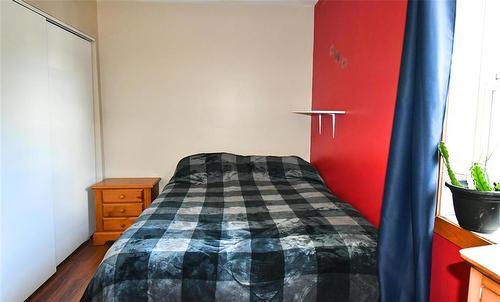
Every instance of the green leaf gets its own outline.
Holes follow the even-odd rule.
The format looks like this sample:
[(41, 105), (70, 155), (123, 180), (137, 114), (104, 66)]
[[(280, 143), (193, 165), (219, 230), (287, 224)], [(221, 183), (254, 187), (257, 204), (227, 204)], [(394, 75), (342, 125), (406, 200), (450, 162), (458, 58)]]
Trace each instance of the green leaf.
[(498, 183), (496, 183), (495, 186), (495, 191), (500, 191), (500, 182)]
[(458, 187), (462, 187), (463, 189), (463, 186), (457, 179), (454, 172), (451, 167), (451, 165), (449, 159), (449, 155), (448, 151), (444, 142), (440, 142), (438, 149), (444, 161), (450, 180), (452, 184)]
[(493, 187), (490, 185), (487, 174), (486, 173), (482, 166), (478, 163), (474, 163), (471, 168), (471, 173), (474, 183), (476, 187), (476, 190), (483, 191), (493, 191)]

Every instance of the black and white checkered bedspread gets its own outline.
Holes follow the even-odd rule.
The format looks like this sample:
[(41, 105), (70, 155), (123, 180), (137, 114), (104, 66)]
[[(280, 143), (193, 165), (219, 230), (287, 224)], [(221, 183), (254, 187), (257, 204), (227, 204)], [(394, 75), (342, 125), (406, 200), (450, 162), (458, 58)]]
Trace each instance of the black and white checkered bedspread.
[(175, 174), (158, 198), (143, 212), (135, 223), (112, 245), (84, 294), (83, 301), (333, 301), (378, 301), (378, 284), (376, 276), (377, 231), (357, 211), (331, 194), (316, 171), (310, 164), (298, 157), (242, 156), (224, 153), (194, 155), (180, 160)]

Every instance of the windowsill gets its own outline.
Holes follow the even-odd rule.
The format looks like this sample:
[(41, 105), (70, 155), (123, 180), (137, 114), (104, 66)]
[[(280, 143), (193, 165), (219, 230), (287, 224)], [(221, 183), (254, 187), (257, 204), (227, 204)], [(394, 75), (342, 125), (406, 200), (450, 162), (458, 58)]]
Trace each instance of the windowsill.
[[(480, 233), (471, 231), (467, 231), (475, 235), (493, 243), (493, 244), (497, 244), (500, 243), (500, 227), (496, 232), (489, 234)], [(454, 215), (446, 216), (448, 215), (442, 215), (442, 217), (453, 223), (459, 227), (460, 227), (457, 220), (456, 216)]]
[(466, 230), (460, 227), (456, 221), (456, 217), (447, 217), (439, 216), (435, 218), (435, 225), (434, 232), (457, 245), (462, 248), (466, 248), (479, 246), (490, 245), (495, 244), (500, 242), (500, 230), (498, 230), (492, 234), (483, 234)]

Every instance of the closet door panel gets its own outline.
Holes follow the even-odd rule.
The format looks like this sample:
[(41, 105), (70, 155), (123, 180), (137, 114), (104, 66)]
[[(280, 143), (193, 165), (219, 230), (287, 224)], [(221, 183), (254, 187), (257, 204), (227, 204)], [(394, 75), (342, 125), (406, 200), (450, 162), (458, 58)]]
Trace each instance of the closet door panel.
[(0, 169), (1, 178), (0, 223), (1, 227), (0, 250), (0, 301), (23, 301), (56, 271), (55, 260), (51, 173), (50, 132), (47, 67), (47, 26), (44, 18), (11, 1), (1, 1), (1, 11), (1, 120), (0, 138), (1, 142)]
[(94, 133), (92, 62), (92, 54), (91, 43), (71, 33), (52, 24), (48, 24), (48, 54), (49, 76), (49, 91), (51, 106), (51, 129), (53, 164), (53, 191), (55, 226), (56, 262), (60, 263), (91, 235), (89, 209), (93, 208), (89, 201), (89, 194), (87, 188), (96, 181)]

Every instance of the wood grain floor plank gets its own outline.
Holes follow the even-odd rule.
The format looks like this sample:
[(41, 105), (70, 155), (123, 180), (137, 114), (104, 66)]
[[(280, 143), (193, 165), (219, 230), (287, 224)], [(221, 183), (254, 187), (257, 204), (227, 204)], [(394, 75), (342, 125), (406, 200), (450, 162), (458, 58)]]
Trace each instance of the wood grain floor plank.
[(79, 301), (82, 295), (109, 247), (112, 243), (108, 243), (102, 246), (93, 246), (90, 239), (80, 246), (80, 247), (58, 266), (56, 273), (26, 300), (29, 302), (75, 302)]

